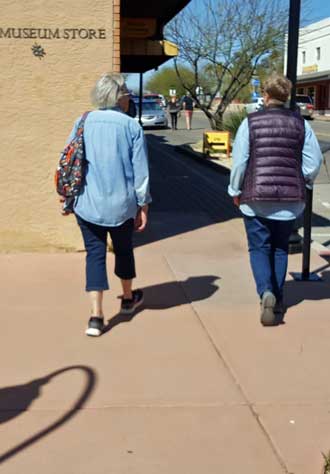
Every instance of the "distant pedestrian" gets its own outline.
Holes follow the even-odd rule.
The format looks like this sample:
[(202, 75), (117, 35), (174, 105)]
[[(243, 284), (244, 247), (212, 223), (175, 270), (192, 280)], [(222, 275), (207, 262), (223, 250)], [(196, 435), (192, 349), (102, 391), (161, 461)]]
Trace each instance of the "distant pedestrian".
[(177, 123), (178, 115), (180, 111), (180, 105), (177, 100), (176, 97), (172, 96), (168, 105), (168, 111), (170, 115), (171, 119), (171, 126), (172, 130), (177, 130)]
[[(132, 281), (136, 274), (132, 240), (134, 230), (142, 232), (147, 224), (148, 205), (151, 200), (149, 192), (149, 175), (146, 148), (143, 130), (135, 120), (127, 115), (129, 104), (129, 94), (123, 77), (119, 74), (105, 74), (98, 80), (92, 94), (92, 99), (98, 109), (89, 113), (84, 126), (84, 139), (87, 164), (84, 189), (74, 202), (74, 210), (82, 235), (87, 253), (86, 258), (86, 291), (90, 294), (91, 314), (86, 332), (90, 336), (100, 336), (104, 328), (103, 301), (103, 291), (109, 289), (106, 266), (107, 242), (107, 234), (111, 236), (115, 261), (115, 274), (120, 278), (123, 292), (120, 313), (131, 314), (143, 301), (143, 294), (141, 290), (132, 290)], [(78, 119), (71, 133), (70, 140), (74, 137), (80, 119)]]
[(284, 315), (283, 290), (287, 270), (289, 237), (293, 229), (295, 219), (303, 212), (305, 205), (305, 187), (311, 187), (319, 171), (322, 161), (322, 156), (317, 139), (310, 125), (301, 117), (299, 112), (284, 108), (292, 88), (291, 82), (282, 75), (274, 74), (265, 81), (264, 88), (264, 110), (252, 113), (242, 123), (237, 133), (233, 149), (233, 164), (228, 191), (243, 214), (250, 256), (250, 261), (261, 305), (261, 322), (265, 327), (279, 324)]
[(193, 100), (191, 97), (190, 93), (188, 93), (183, 97), (182, 102), (182, 107), (185, 112), (186, 122), (186, 126), (188, 130), (191, 130), (191, 126), (193, 111), (193, 107), (194, 105)]

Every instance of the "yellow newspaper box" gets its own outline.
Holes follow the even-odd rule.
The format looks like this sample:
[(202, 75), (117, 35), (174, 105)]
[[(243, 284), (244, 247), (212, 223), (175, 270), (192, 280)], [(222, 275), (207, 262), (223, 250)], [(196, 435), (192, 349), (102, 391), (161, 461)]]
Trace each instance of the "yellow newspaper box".
[(209, 155), (210, 151), (217, 152), (226, 152), (228, 158), (229, 157), (230, 149), (230, 133), (227, 131), (205, 131), (203, 135), (203, 154)]

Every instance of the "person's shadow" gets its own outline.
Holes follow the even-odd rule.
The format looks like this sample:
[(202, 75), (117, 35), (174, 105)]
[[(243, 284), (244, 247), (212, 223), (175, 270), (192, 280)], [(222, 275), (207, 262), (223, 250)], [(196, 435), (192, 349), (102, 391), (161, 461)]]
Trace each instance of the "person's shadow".
[(322, 271), (320, 274), (323, 280), (318, 282), (299, 281), (291, 280), (286, 282), (284, 292), (284, 297), (287, 308), (295, 306), (299, 304), (305, 300), (312, 300), (316, 301), (319, 300), (330, 299), (330, 271)]
[(285, 323), (284, 320), (287, 315), (288, 309), (299, 304), (305, 300), (310, 300), (315, 301), (319, 300), (330, 299), (330, 270), (326, 270), (330, 267), (330, 257), (326, 256), (322, 257), (328, 262), (323, 266), (314, 270), (313, 273), (319, 274), (321, 277), (321, 281), (300, 281), (290, 280), (285, 283), (284, 292), (285, 312), (279, 319), (279, 324)]
[(36, 379), (25, 384), (2, 388), (0, 388), (0, 424), (9, 421), (23, 413), (28, 409), (35, 399), (36, 400), (40, 395), (42, 386), (46, 384), (50, 381), (50, 377), (43, 377), (45, 378)]
[(122, 323), (129, 322), (142, 311), (145, 309), (158, 310), (162, 310), (187, 304), (194, 301), (198, 301), (206, 299), (212, 296), (215, 292), (219, 290), (219, 286), (215, 282), (221, 278), (213, 275), (205, 275), (207, 276), (190, 277), (183, 281), (173, 281), (149, 286), (142, 288), (144, 295), (144, 304), (131, 315), (117, 314), (107, 321), (109, 322), (104, 329), (103, 333), (110, 331), (116, 326)]
[(33, 402), (40, 396), (42, 387), (48, 383), (54, 378), (68, 371), (77, 370), (84, 373), (86, 381), (85, 386), (82, 392), (77, 394), (78, 398), (72, 407), (54, 422), (39, 431), (24, 441), (5, 452), (0, 454), (0, 464), (11, 458), (59, 428), (77, 414), (89, 398), (95, 387), (96, 381), (96, 374), (94, 370), (87, 366), (78, 366), (64, 367), (44, 377), (36, 379), (24, 384), (2, 388), (0, 390), (0, 424), (8, 422), (26, 412)]

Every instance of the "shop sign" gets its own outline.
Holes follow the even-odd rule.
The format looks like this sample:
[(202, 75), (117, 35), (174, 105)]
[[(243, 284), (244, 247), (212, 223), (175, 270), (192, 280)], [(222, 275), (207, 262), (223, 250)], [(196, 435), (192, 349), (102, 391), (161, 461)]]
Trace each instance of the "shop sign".
[(121, 19), (121, 38), (149, 38), (156, 34), (156, 18), (125, 18), (125, 17)]
[(316, 72), (318, 72), (318, 66), (317, 64), (313, 64), (315, 65), (305, 66), (303, 67), (302, 72), (304, 74)]
[(80, 28), (40, 28), (36, 27), (30, 28), (2, 27), (0, 27), (0, 39), (24, 39), (47, 40), (54, 40), (58, 39), (71, 40), (90, 40), (97, 39), (101, 40), (106, 39), (106, 29)]
[(0, 42), (8, 40), (35, 40), (31, 48), (33, 55), (41, 60), (45, 57), (46, 53), (44, 46), (40, 44), (40, 40), (44, 41), (55, 40), (106, 40), (106, 29), (102, 28), (97, 29), (91, 28), (47, 28), (31, 27), (27, 28), (23, 27), (0, 27)]

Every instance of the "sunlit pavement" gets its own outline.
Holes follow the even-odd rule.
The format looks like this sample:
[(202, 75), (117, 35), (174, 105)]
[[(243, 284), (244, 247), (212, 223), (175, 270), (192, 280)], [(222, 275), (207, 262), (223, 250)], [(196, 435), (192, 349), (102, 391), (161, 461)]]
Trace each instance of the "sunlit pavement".
[[(312, 269), (323, 268), (324, 281), (319, 283), (296, 283), (288, 276), (286, 291), (287, 310), (283, 325), (265, 329), (259, 324), (258, 304), (250, 270), (243, 226), (226, 193), (227, 178), (180, 155), (159, 131), (148, 137), (151, 164), (153, 201), (148, 231), (136, 238), (137, 284), (145, 292), (145, 306), (131, 317), (118, 315), (120, 289), (117, 279), (111, 276), (111, 291), (105, 295), (105, 313), (109, 322), (106, 333), (100, 338), (87, 338), (84, 333), (89, 311), (84, 285), (84, 254), (23, 254), (1, 255), (1, 346), (0, 437), (2, 472), (6, 474), (30, 473), (65, 474), (184, 474), (238, 474), (308, 474), (322, 472), (323, 456), (330, 448), (330, 383), (328, 363), (330, 358), (329, 269), (325, 260), (312, 253)], [(301, 255), (290, 257), (290, 271), (300, 271)], [(113, 268), (113, 255), (108, 253), (109, 273)]]

